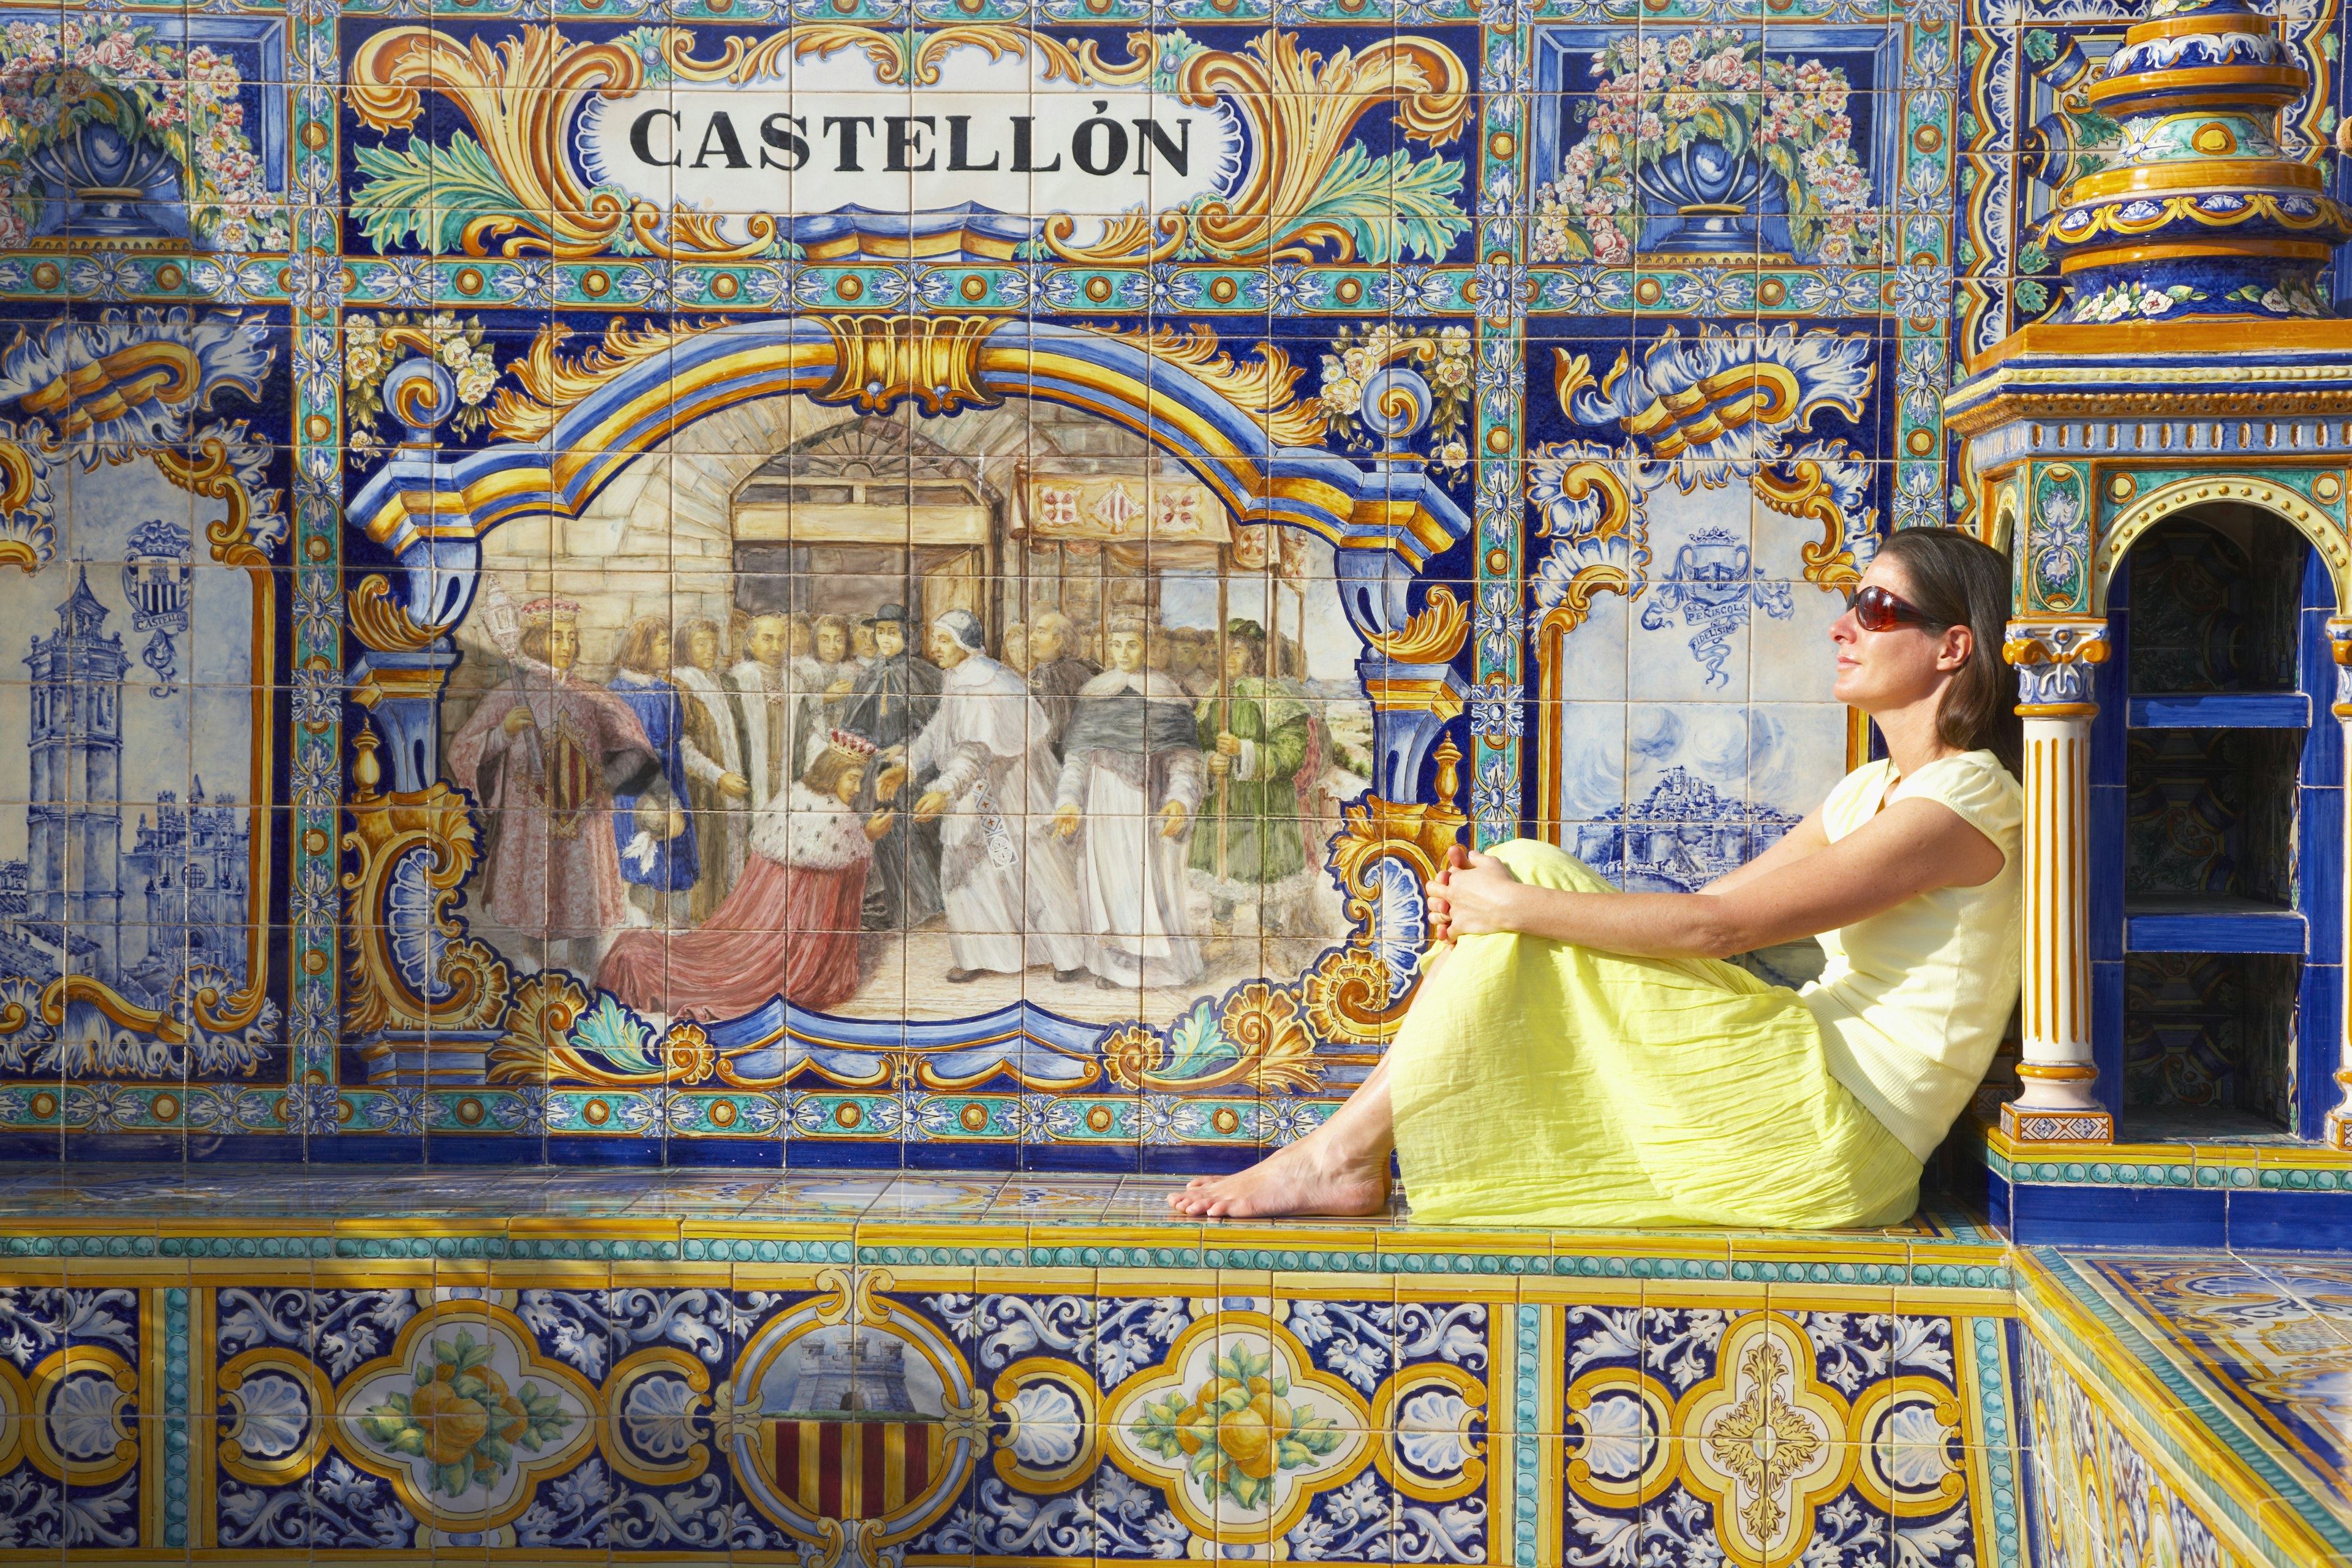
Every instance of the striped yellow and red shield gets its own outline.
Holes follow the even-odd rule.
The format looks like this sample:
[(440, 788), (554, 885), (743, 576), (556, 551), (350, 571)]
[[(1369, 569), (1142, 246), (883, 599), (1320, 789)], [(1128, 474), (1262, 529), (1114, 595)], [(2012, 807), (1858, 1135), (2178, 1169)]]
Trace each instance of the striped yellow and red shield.
[(600, 773), (597, 760), (585, 745), (569, 713), (559, 711), (552, 733), (546, 738), (545, 781), (551, 831), (555, 837), (568, 839), (576, 836), (594, 798)]
[(769, 1423), (773, 1473), (787, 1498), (815, 1517), (844, 1521), (882, 1518), (920, 1497), (944, 1469), (943, 1427), (934, 1422), (791, 1419)]

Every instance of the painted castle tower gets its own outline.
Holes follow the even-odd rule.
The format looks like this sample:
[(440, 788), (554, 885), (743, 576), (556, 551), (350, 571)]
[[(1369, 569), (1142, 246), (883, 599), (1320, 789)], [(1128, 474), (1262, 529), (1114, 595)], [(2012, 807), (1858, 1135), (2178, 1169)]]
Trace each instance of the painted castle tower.
[(25, 661), (32, 679), (26, 895), (29, 917), (40, 924), (59, 927), (56, 939), (77, 949), (84, 939), (92, 943), (96, 975), (111, 984), (121, 974), (121, 680), (130, 665), (121, 637), (102, 630), (110, 611), (91, 592), (84, 566), (69, 596), (58, 608), (56, 632), (34, 638)]
[(130, 972), (153, 995), (165, 995), (183, 967), (194, 966), (223, 972), (241, 983), (246, 977), (246, 922), (250, 833), (244, 813), (229, 795), (208, 799), (200, 775), (183, 806), (174, 791), (158, 791), (152, 821), (142, 812), (131, 847), (121, 854), (123, 883), (131, 916), (148, 926), (148, 957)]
[(796, 1410), (814, 1412), (910, 1413), (916, 1410), (905, 1382), (905, 1342), (885, 1334), (851, 1329), (845, 1332), (813, 1334), (803, 1346), (798, 1378), (792, 1398)]
[(156, 790), (152, 815), (141, 811), (130, 846), (123, 845), (123, 701), (142, 689), (123, 679), (132, 666), (121, 636), (104, 630), (110, 610), (91, 590), (85, 567), (58, 613), (58, 630), (34, 638), (24, 662), (32, 674), (26, 858), (0, 863), (0, 972), (48, 979), (68, 969), (94, 976), (137, 1004), (160, 1006), (191, 966), (218, 973), (241, 984), (247, 977), (247, 927), (251, 826), (231, 795), (208, 796), (199, 777), (183, 805), (176, 790)]

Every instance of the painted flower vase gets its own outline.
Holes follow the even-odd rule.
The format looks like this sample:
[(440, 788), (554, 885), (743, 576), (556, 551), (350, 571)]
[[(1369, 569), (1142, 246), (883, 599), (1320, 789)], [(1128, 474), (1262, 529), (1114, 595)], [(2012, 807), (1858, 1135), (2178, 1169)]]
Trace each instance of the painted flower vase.
[(1636, 184), (1645, 197), (1671, 208), (1681, 221), (1654, 242), (1661, 250), (1701, 255), (1755, 255), (1761, 243), (1752, 210), (1769, 173), (1753, 152), (1738, 153), (1723, 141), (1695, 137), (1670, 153), (1643, 153), (1636, 165)]
[(142, 118), (136, 131), (127, 133), (117, 121), (88, 121), (63, 137), (27, 154), (25, 162), (41, 179), (73, 200), (62, 229), (77, 236), (113, 238), (163, 238), (168, 233), (153, 217), (148, 204), (176, 199), (180, 185), (180, 163), (169, 146), (146, 132)]

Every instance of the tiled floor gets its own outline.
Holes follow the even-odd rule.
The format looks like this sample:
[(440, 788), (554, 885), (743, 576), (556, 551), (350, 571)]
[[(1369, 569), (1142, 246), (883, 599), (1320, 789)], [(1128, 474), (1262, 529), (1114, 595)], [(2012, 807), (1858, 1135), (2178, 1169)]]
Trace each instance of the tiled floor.
[(2330, 1255), (2218, 1251), (2127, 1252), (2034, 1249), (2021, 1289), (2032, 1344), (2021, 1373), (2040, 1527), (2055, 1562), (2248, 1561), (2352, 1563), (2352, 1266)]
[(2308, 1497), (2347, 1531), (2352, 1532), (2352, 1262), (2323, 1256), (2255, 1253), (2225, 1255), (2173, 1253), (2150, 1255), (2079, 1255), (2071, 1260), (2075, 1279), (2088, 1282), (2159, 1357), (2153, 1368), (2210, 1403), (2221, 1418), (2216, 1427), (2234, 1445), (2260, 1453), (2293, 1479), (2294, 1495)]

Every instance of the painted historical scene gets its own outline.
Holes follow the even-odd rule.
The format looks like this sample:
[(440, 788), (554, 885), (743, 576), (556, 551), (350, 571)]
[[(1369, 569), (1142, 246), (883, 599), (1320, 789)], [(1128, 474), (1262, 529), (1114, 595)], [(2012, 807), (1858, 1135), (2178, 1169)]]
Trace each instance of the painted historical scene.
[(726, 1021), (773, 1003), (851, 1017), (969, 1016), (1025, 999), (1071, 1018), (1160, 1020), (1246, 976), (1299, 973), (1349, 927), (1327, 858), (1343, 807), (1369, 786), (1370, 716), (1353, 668), (1362, 646), (1340, 610), (1330, 546), (1296, 531), (1237, 525), (1209, 487), (1109, 421), (1028, 403), (950, 417), (878, 416), (782, 398), (739, 408), (681, 450), (638, 459), (579, 519), (515, 526), (488, 541), (483, 592), (440, 713), (446, 773), (478, 805), (481, 864), (469, 895), (473, 929), (522, 973), (561, 967), (654, 1023)]

